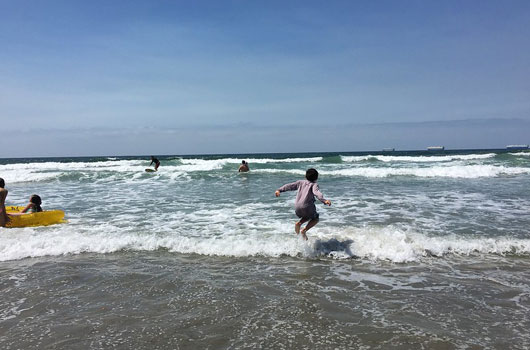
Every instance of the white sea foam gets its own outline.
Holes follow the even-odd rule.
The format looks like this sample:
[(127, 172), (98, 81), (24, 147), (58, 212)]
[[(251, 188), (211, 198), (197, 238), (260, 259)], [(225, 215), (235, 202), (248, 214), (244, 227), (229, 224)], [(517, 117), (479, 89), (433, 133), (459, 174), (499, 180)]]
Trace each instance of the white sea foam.
[(446, 162), (458, 160), (475, 160), (492, 158), (497, 155), (494, 153), (489, 153), (487, 154), (480, 154), (458, 155), (436, 156), (399, 156), (377, 155), (355, 156), (341, 156), (342, 162), (359, 162), (373, 159), (384, 162), (411, 162), (418, 163), (441, 162)]
[[(3, 177), (8, 184), (26, 182), (33, 182), (50, 181), (66, 175), (79, 173), (91, 176), (105, 173), (107, 181), (117, 180), (116, 176), (111, 174), (128, 174), (135, 178), (141, 177), (140, 175), (148, 165), (147, 161), (137, 160), (109, 160), (111, 161), (89, 162), (72, 162), (68, 163), (56, 162), (45, 162), (23, 163), (0, 165), (0, 176)], [(172, 179), (185, 177), (186, 173), (216, 171), (221, 169), (228, 164), (234, 164), (235, 169), (241, 161), (240, 159), (225, 158), (212, 160), (200, 159), (179, 159), (175, 162), (167, 162), (160, 170), (159, 176), (168, 177)], [(322, 160), (322, 157), (306, 158), (268, 159), (248, 159), (247, 161), (251, 164), (294, 163), (307, 162), (317, 162)]]
[[(148, 165), (147, 161), (135, 160), (120, 160), (118, 161), (84, 162), (72, 162), (68, 163), (52, 162), (18, 163), (14, 164), (0, 165), (0, 176), (5, 180), (7, 184), (27, 182), (34, 182), (49, 181), (60, 178), (61, 176), (76, 175), (90, 178), (101, 177), (110, 182), (121, 179), (143, 179), (144, 174), (144, 170)], [(155, 175), (164, 176), (171, 179), (181, 178), (186, 176), (186, 172), (197, 171), (202, 169), (199, 167), (186, 169), (186, 166), (178, 165), (169, 165), (164, 167), (162, 171)]]
[[(298, 169), (256, 169), (252, 171), (255, 173), (264, 173), (277, 174), (284, 173), (305, 176), (306, 172), (306, 170)], [(319, 170), (319, 173), (321, 174), (325, 173), (321, 170)]]
[[(311, 162), (315, 162), (322, 161), (324, 157), (316, 157), (302, 158), (300, 157), (298, 158), (245, 158), (246, 161), (250, 163), (262, 164), (271, 163), (288, 163)], [(236, 163), (240, 163), (242, 159), (230, 158), (215, 159), (211, 160), (194, 158), (192, 159), (183, 159), (185, 158), (179, 160), (184, 164), (199, 164), (211, 162)]]
[(6, 183), (31, 182), (46, 181), (55, 179), (63, 175), (75, 172), (87, 173), (94, 172), (101, 172), (105, 171), (119, 173), (126, 173), (143, 171), (142, 161), (123, 160), (120, 161), (84, 162), (72, 162), (68, 163), (60, 162), (46, 162), (20, 163), (0, 165), (0, 173)]
[(218, 169), (222, 169), (223, 166), (230, 163), (240, 163), (240, 161), (233, 161), (231, 162), (227, 159), (208, 160), (200, 159), (183, 159), (179, 161), (183, 164), (177, 167), (178, 169), (189, 172), (198, 171), (210, 171)]
[[(431, 177), (458, 178), (466, 178), (471, 179), (476, 178), (487, 177), (510, 176), (524, 174), (530, 174), (530, 168), (518, 167), (510, 167), (490, 165), (455, 165), (451, 166), (413, 167), (358, 167), (333, 170), (318, 170), (321, 175), (352, 177), (382, 178), (392, 176), (409, 176), (426, 178)], [(279, 173), (289, 173), (297, 175), (304, 175), (306, 171), (295, 169), (258, 169), (254, 172)]]
[(21, 170), (2, 170), (0, 173), (3, 178), (8, 186), (13, 183), (28, 182), (34, 182), (47, 181), (52, 180), (57, 178), (63, 174), (62, 172), (54, 171), (43, 172), (41, 173), (29, 171)]
[[(358, 176), (372, 178), (381, 178), (391, 176), (465, 178), (496, 177), (506, 175), (530, 174), (530, 167), (507, 167), (502, 165), (488, 164), (465, 164), (463, 160), (480, 159), (486, 159), (496, 154), (489, 154), (419, 157), (369, 156), (356, 157), (342, 156), (346, 163), (338, 164), (323, 164), (319, 166), (319, 172), (324, 175), (353, 177)], [(122, 179), (143, 180), (142, 173), (148, 165), (147, 161), (139, 160), (108, 160), (97, 162), (41, 162), (0, 165), (0, 176), (4, 178), (8, 184), (26, 182), (33, 182), (50, 181), (66, 176), (76, 176), (106, 181), (111, 181)], [(157, 176), (172, 180), (185, 178), (190, 174), (196, 172), (205, 172), (222, 170), (226, 165), (234, 164), (234, 170), (241, 161), (235, 158), (209, 159), (177, 159), (166, 162)], [(249, 164), (293, 164), (305, 162), (309, 163), (322, 161), (322, 157), (271, 159), (248, 158)], [(306, 170), (287, 167), (264, 169), (252, 168), (253, 173), (289, 173), (303, 176)], [(370, 166), (356, 162), (360, 159), (376, 158), (388, 164), (392, 162), (405, 162), (394, 166)], [(457, 162), (440, 164), (450, 160)], [(417, 167), (410, 163), (418, 162)], [(348, 163), (352, 163), (350, 167), (346, 167)], [(433, 162), (429, 166), (427, 162)]]
[(75, 170), (98, 169), (113, 169), (117, 171), (127, 171), (131, 169), (136, 169), (136, 166), (147, 163), (145, 161), (135, 160), (121, 160), (117, 161), (84, 162), (43, 162), (21, 163), (17, 163), (2, 165), (0, 165), (0, 170), (7, 170), (16, 169), (21, 170), (25, 169), (34, 170)]
[[(12, 229), (9, 233), (3, 232), (0, 242), (0, 261), (21, 259), (29, 257), (51, 256), (86, 253), (109, 253), (124, 250), (149, 251), (164, 249), (177, 253), (238, 257), (264, 256), (271, 257), (287, 256), (311, 258), (324, 255), (339, 259), (355, 257), (373, 260), (386, 260), (394, 262), (409, 262), (427, 258), (440, 257), (450, 254), (462, 255), (483, 254), (530, 254), (530, 239), (518, 239), (506, 237), (492, 238), (441, 236), (429, 236), (418, 233), (400, 231), (392, 227), (380, 228), (330, 229), (332, 228), (312, 229), (309, 242), (302, 241), (299, 236), (293, 234), (291, 225), (280, 225), (272, 227), (273, 231), (267, 233), (262, 231), (253, 233), (200, 236), (184, 236), (174, 233), (164, 234), (156, 233), (146, 234), (126, 232), (110, 225), (102, 225), (96, 230), (91, 230), (82, 234), (76, 233), (64, 224), (61, 229), (43, 231), (38, 228)], [(102, 232), (100, 228), (105, 228), (106, 232)]]
[[(520, 239), (505, 237), (492, 238), (458, 237), (454, 235), (444, 236), (429, 236), (413, 232), (404, 232), (390, 227), (386, 228), (371, 228), (355, 229), (348, 233), (341, 235), (338, 239), (343, 241), (349, 239), (353, 240), (349, 249), (353, 255), (374, 260), (389, 260), (395, 262), (405, 262), (416, 261), (424, 257), (435, 256), (439, 257), (449, 254), (463, 255), (480, 254), (530, 254), (530, 239)], [(339, 252), (334, 254), (339, 257), (349, 257), (349, 253)], [(330, 234), (321, 234), (321, 239), (329, 239)]]
[[(234, 166), (241, 163), (241, 159), (232, 158), (210, 159), (197, 159), (199, 158), (188, 159), (179, 159), (182, 164), (179, 169), (187, 171), (209, 171), (223, 168), (223, 166), (230, 164), (234, 164)], [(247, 158), (245, 159), (251, 166), (254, 164), (288, 163), (318, 162), (323, 160), (323, 157), (311, 157), (307, 158), (287, 158), (283, 159), (263, 158)]]
[[(147, 160), (110, 160), (98, 162), (49, 162), (0, 165), (0, 175), (9, 183), (61, 179), (44, 184), (19, 183), (8, 196), (11, 205), (24, 203), (30, 193), (39, 193), (49, 207), (64, 209), (70, 222), (64, 225), (21, 229), (0, 229), (0, 261), (50, 255), (115, 252), (125, 250), (150, 250), (164, 249), (179, 253), (246, 257), (259, 255), (270, 257), (286, 256), (312, 258), (322, 255), (337, 259), (355, 257), (402, 262), (454, 254), (530, 254), (530, 240), (511, 238), (527, 236), (527, 221), (524, 216), (529, 200), (525, 190), (529, 176), (506, 179), (502, 177), (530, 174), (530, 167), (509, 167), (510, 162), (470, 162), (460, 159), (445, 163), (318, 163), (319, 172), (328, 179), (325, 190), (334, 202), (333, 208), (319, 209), (322, 220), (330, 225), (319, 225), (310, 232), (310, 242), (304, 242), (292, 232), (294, 194), (282, 196), (281, 200), (273, 197), (273, 190), (283, 182), (279, 175), (287, 174), (294, 179), (303, 178), (308, 163), (321, 161), (321, 156), (312, 158), (263, 159), (260, 166), (251, 167), (255, 176), (225, 176), (230, 172), (235, 173), (239, 159), (173, 159), (165, 161), (157, 173), (144, 173)], [(485, 178), (489, 180), (459, 181), (429, 181), (437, 184), (423, 188), (403, 177), (436, 178)], [(372, 181), (371, 178), (391, 177), (393, 181)], [(249, 162), (259, 163), (257, 159), (248, 158)]]

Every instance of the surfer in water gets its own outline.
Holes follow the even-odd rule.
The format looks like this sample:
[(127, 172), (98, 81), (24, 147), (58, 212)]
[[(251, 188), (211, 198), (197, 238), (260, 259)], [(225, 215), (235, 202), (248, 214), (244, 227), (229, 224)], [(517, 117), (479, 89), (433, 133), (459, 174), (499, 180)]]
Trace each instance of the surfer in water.
[(160, 165), (160, 161), (156, 158), (153, 156), (151, 156), (151, 162), (149, 166), (151, 166), (154, 162), (155, 166), (154, 168), (156, 172), (157, 170)]
[(242, 162), (240, 166), (239, 167), (238, 172), (248, 172), (249, 170), (249, 168), (248, 163), (244, 160), (242, 160)]
[[(301, 233), (304, 239), (308, 240), (306, 232), (318, 223), (319, 219), (319, 215), (316, 210), (315, 201), (314, 197), (317, 197), (320, 201), (326, 205), (331, 206), (331, 201), (324, 198), (317, 183), (318, 173), (316, 169), (311, 168), (306, 171), (306, 179), (287, 184), (279, 188), (275, 193), (276, 197), (279, 197), (281, 192), (298, 190), (295, 203), (295, 214), (301, 219), (295, 223), (295, 231), (297, 234)], [(308, 222), (305, 228), (301, 229), (301, 225)]]
[(8, 221), (9, 219), (6, 211), (5, 204), (5, 200), (8, 194), (8, 191), (4, 188), (5, 186), (5, 182), (1, 177), (0, 179), (0, 227), (4, 227)]

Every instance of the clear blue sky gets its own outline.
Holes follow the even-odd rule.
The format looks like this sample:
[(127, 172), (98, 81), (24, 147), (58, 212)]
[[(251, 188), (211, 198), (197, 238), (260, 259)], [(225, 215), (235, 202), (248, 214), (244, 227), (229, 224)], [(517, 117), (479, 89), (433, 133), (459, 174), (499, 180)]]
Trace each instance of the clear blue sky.
[(448, 148), (481, 148), (502, 147), (511, 143), (530, 143), (530, 1), (164, 1), (72, 1), (0, 1), (0, 157), (41, 156), (171, 154), (379, 150), (383, 148), (420, 149), (433, 145), (444, 145)]

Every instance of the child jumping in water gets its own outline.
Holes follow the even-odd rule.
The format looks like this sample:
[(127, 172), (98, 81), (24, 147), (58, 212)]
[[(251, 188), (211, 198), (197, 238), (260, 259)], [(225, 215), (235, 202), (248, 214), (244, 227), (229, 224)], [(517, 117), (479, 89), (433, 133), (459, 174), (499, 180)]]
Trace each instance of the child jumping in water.
[[(318, 223), (319, 219), (319, 215), (316, 210), (315, 201), (314, 197), (316, 196), (320, 201), (326, 205), (331, 206), (331, 201), (324, 199), (323, 195), (320, 191), (317, 183), (318, 173), (316, 169), (311, 168), (306, 171), (306, 180), (301, 180), (287, 184), (279, 188), (275, 193), (276, 197), (279, 197), (281, 192), (297, 190), (298, 191), (295, 203), (295, 213), (301, 219), (295, 223), (295, 231), (297, 234), (301, 233), (304, 239), (307, 240), (306, 232)], [(301, 230), (302, 223), (309, 221), (305, 228)]]

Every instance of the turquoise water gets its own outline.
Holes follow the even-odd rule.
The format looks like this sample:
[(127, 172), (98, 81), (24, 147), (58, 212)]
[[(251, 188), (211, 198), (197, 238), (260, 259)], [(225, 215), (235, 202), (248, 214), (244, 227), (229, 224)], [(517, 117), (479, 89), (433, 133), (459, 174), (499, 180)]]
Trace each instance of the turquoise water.
[[(7, 205), (24, 205), (33, 192), (42, 196), (44, 209), (64, 209), (68, 224), (34, 228), (0, 229), (0, 255), (2, 279), (1, 341), (12, 348), (58, 346), (58, 341), (94, 349), (111, 346), (140, 347), (155, 343), (157, 348), (247, 348), (252, 347), (279, 348), (398, 348), (412, 343), (411, 348), (505, 348), (524, 348), (530, 345), (528, 311), (530, 304), (530, 190), (530, 153), (493, 150), (468, 151), (365, 153), (277, 154), (197, 156), (161, 156), (159, 172), (145, 173), (150, 157), (115, 157), (0, 160), (0, 176), (6, 180)], [(275, 198), (274, 191), (283, 184), (301, 179), (309, 167), (318, 169), (320, 189), (333, 206), (316, 205), (322, 221), (308, 233), (307, 243), (294, 233), (294, 191)], [(251, 171), (242, 175), (236, 171), (242, 158), (250, 163)], [(61, 321), (66, 318), (76, 322), (78, 329)], [(125, 326), (117, 321), (118, 314), (127, 319)], [(89, 337), (66, 337), (77, 332)], [(227, 329), (215, 326), (221, 321)]]

